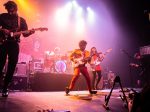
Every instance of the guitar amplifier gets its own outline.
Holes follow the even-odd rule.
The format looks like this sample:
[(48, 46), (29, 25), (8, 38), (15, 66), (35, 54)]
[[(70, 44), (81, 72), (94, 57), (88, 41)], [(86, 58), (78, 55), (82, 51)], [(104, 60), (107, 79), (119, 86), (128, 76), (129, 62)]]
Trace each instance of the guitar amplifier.
[(150, 55), (150, 45), (146, 46), (140, 47), (140, 54), (143, 55)]
[(27, 77), (27, 64), (25, 63), (18, 63), (16, 66), (15, 70), (14, 75), (15, 76)]

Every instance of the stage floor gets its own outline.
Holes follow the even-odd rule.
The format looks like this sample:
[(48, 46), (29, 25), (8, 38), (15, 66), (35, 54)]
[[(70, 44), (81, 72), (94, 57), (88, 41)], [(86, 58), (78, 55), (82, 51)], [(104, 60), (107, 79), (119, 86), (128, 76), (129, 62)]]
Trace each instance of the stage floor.
[[(28, 92), (12, 91), (7, 98), (0, 97), (0, 112), (67, 112), (67, 110), (71, 112), (106, 112), (106, 111), (104, 107), (103, 107), (105, 96), (106, 95), (108, 95), (110, 91), (110, 89), (106, 89), (108, 90), (98, 90), (98, 93), (95, 95), (89, 95), (88, 91), (71, 91), (69, 96), (66, 96), (65, 92), (64, 91), (58, 92)], [(119, 92), (119, 89), (114, 89), (108, 104), (111, 110), (107, 112), (128, 112), (127, 108), (124, 107), (124, 104), (119, 95), (122, 95), (122, 92)], [(51, 110), (53, 109), (55, 111), (48, 111), (46, 110)], [(126, 95), (129, 93), (125, 92)]]

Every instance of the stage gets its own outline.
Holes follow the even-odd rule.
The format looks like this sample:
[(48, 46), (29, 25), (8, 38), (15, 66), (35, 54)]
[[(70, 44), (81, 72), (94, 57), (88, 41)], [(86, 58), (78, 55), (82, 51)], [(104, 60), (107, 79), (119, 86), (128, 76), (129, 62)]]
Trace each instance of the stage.
[[(106, 112), (105, 108), (103, 106), (104, 102), (105, 104), (104, 98), (105, 100), (105, 95), (108, 95), (110, 91), (110, 89), (107, 89), (103, 90), (98, 90), (98, 93), (95, 95), (89, 95), (88, 91), (71, 91), (69, 96), (66, 96), (65, 92), (63, 91), (59, 92), (25, 92), (15, 91), (11, 91), (8, 97), (9, 98), (6, 98), (0, 97), (0, 112), (70, 112)], [(119, 92), (119, 89), (114, 89), (109, 101), (108, 106), (110, 107), (110, 111), (108, 112), (128, 112), (127, 108), (124, 107), (124, 104), (119, 95), (123, 95), (121, 94), (123, 93)], [(53, 109), (55, 111), (50, 111)], [(126, 95), (128, 94), (127, 92)]]

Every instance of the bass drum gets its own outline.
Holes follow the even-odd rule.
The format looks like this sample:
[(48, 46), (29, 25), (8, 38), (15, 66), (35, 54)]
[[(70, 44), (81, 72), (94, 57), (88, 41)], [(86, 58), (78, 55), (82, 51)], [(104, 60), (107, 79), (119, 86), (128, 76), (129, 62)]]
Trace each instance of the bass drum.
[(58, 61), (56, 61), (55, 66), (55, 68), (56, 72), (60, 73), (64, 73), (66, 70), (66, 63), (64, 61), (60, 60)]

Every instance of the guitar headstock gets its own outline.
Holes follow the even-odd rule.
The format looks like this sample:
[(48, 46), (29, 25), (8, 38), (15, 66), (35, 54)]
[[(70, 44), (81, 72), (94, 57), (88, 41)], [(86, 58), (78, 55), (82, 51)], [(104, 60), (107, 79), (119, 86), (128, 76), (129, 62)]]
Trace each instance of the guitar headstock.
[(112, 48), (109, 48), (106, 52), (108, 53), (112, 51)]

